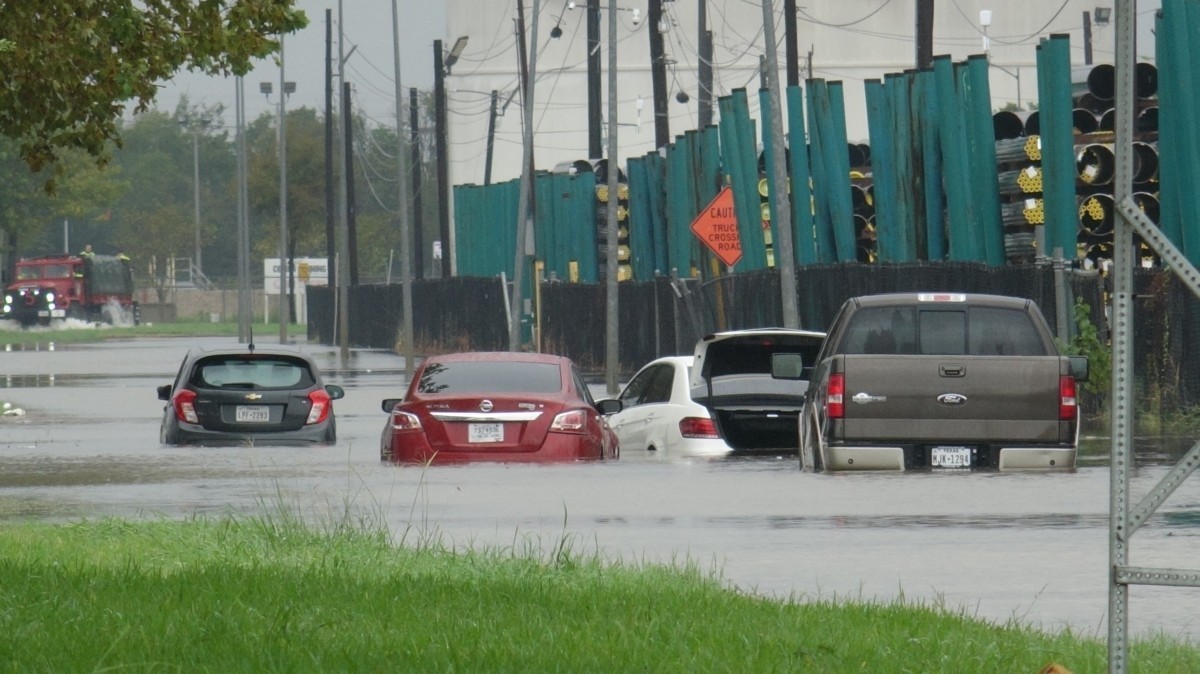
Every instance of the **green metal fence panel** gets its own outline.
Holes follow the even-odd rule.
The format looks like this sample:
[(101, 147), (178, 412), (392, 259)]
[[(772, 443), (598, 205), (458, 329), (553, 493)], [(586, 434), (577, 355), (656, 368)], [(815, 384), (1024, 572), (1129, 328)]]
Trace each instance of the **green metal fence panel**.
[(765, 178), (767, 187), (768, 222), (772, 245), (778, 241), (777, 218), (777, 199), (779, 194), (774, 173), (774, 141), (769, 120), (770, 108), (770, 91), (764, 87), (759, 89), (759, 109), (763, 119), (761, 126), (762, 128), (763, 163), (761, 167), (760, 179)]
[(458, 274), (464, 276), (493, 276), (503, 272), (512, 275), (515, 254), (517, 207), (519, 196), (519, 181), (515, 180), (486, 186), (466, 185), (454, 188), (456, 220), (456, 259)]
[(1181, 75), (1177, 68), (1178, 37), (1176, 31), (1186, 33), (1183, 25), (1184, 19), (1176, 17), (1169, 23), (1165, 22), (1170, 13), (1182, 13), (1182, 0), (1167, 0), (1155, 19), (1156, 47), (1156, 60), (1158, 71), (1158, 120), (1159, 140), (1158, 144), (1160, 213), (1159, 226), (1164, 235), (1183, 251), (1179, 174), (1179, 158), (1183, 152), (1181, 147), (1179, 121), (1186, 118), (1182, 114), (1183, 99), (1175, 83)]
[[(991, 96), (988, 75), (988, 63), (986, 55), (973, 55), (968, 58), (966, 65), (968, 88), (968, 95), (965, 100), (970, 137), (968, 145), (971, 153), (971, 167), (973, 191), (977, 217), (976, 227), (979, 234), (981, 260), (991, 265), (1001, 265), (1005, 263), (1003, 228), (1001, 220), (994, 131), (991, 107)], [(1075, 236), (1072, 231), (1070, 239), (1073, 245)], [(1069, 66), (1067, 72), (1069, 93)], [(1065, 116), (1070, 117), (1069, 107)]]
[(656, 153), (650, 153), (642, 157), (629, 159), (627, 166), (629, 185), (629, 229), (630, 264), (634, 280), (645, 281), (653, 278), (656, 270), (656, 245), (655, 237), (656, 221), (653, 195), (661, 187), (660, 182), (651, 178), (657, 167), (652, 160), (660, 156)]
[(898, 169), (894, 156), (891, 123), (894, 115), (886, 91), (886, 85), (878, 79), (865, 81), (865, 92), (872, 165), (873, 187), (875, 203), (875, 223), (878, 251), (881, 259), (888, 260), (894, 251), (893, 240), (897, 233), (896, 199), (894, 191)]
[[(758, 159), (753, 121), (750, 116), (746, 89), (734, 89), (730, 97), (731, 122), (736, 129), (736, 145), (730, 146), (722, 145), (722, 158), (734, 169), (732, 186), (741, 242), (742, 257), (736, 266), (737, 271), (744, 272), (767, 268), (767, 256), (761, 216), (758, 188)], [(726, 123), (723, 115), (720, 123)]]
[(826, 145), (830, 142), (822, 131), (823, 127), (821, 119), (830, 115), (826, 81), (819, 79), (808, 80), (808, 103), (807, 112), (810, 137), (810, 162), (814, 205), (814, 237), (818, 263), (832, 263), (838, 260), (835, 241), (833, 216), (830, 204), (832, 196), (827, 186), (831, 179), (826, 161)]
[(923, 217), (918, 220), (918, 257), (929, 260), (943, 260), (946, 255), (945, 220), (945, 207), (946, 197), (943, 185), (943, 165), (939, 118), (940, 102), (936, 80), (932, 69), (924, 69), (916, 75), (922, 94), (917, 120), (920, 127), (922, 153), (921, 174), (924, 196)]
[[(1161, 63), (1159, 72), (1160, 182), (1160, 202), (1171, 202), (1172, 217), (1179, 222), (1177, 229), (1172, 223), (1165, 231), (1178, 230), (1177, 238), (1173, 240), (1193, 265), (1200, 265), (1200, 223), (1195, 215), (1200, 212), (1200, 195), (1193, 187), (1200, 178), (1200, 140), (1194, 121), (1200, 118), (1200, 101), (1197, 97), (1197, 85), (1192, 75), (1200, 65), (1200, 38), (1191, 38), (1196, 26), (1200, 26), (1200, 3), (1180, 0), (1164, 0), (1161, 25), (1167, 29), (1164, 36), (1168, 43), (1168, 73), (1175, 76), (1169, 80), (1165, 79)], [(1164, 112), (1163, 96), (1175, 105)], [(1165, 215), (1160, 211), (1160, 221)]]
[(1070, 50), (1068, 37), (1061, 35), (1055, 35), (1039, 44), (1037, 52), (1039, 101), (1038, 105), (1042, 163), (1043, 199), (1045, 214), (1045, 254), (1051, 255), (1056, 248), (1061, 248), (1066, 259), (1073, 259), (1078, 235), (1078, 213), (1076, 204), (1075, 187), (1077, 174), (1075, 161), (1070, 74)]
[(832, 191), (830, 201), (836, 246), (839, 260), (845, 262), (855, 261), (857, 256), (857, 243), (854, 229), (853, 204), (849, 180), (850, 172), (845, 114), (844, 91), (842, 82), (829, 82), (827, 87), (830, 113), (826, 119), (830, 143), (825, 147), (831, 171), (829, 186)]
[(791, 182), (791, 198), (794, 251), (796, 265), (813, 264), (816, 260), (815, 238), (813, 227), (812, 195), (810, 181), (808, 143), (804, 120), (803, 92), (799, 86), (791, 86), (786, 89), (788, 107), (788, 141), (789, 151), (788, 160)]
[[(667, 263), (667, 232), (665, 214), (665, 188), (663, 181), (665, 174), (665, 161), (662, 155), (656, 151), (646, 154), (649, 209), (649, 229), (651, 250), (649, 254), (644, 256), (650, 273), (654, 275), (666, 274), (669, 270)], [(652, 276), (643, 276), (643, 280), (649, 280)]]
[(964, 139), (954, 66), (949, 56), (940, 55), (934, 57), (934, 69), (939, 107), (938, 121), (940, 145), (942, 149), (947, 220), (947, 259), (954, 261), (972, 261), (974, 257), (968, 214), (969, 194), (969, 179), (964, 144)]

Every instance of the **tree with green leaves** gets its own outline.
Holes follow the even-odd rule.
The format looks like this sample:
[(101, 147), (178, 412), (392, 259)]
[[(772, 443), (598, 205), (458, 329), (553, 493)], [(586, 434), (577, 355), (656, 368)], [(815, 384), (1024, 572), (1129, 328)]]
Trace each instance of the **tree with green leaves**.
[(184, 69), (212, 74), (246, 74), (253, 60), (270, 55), (279, 48), (277, 36), (305, 27), (308, 18), (288, 0), (39, 0), (35, 2), (0, 2), (0, 30), (6, 42), (0, 46), (0, 72), (4, 72), (4, 86), (0, 88), (0, 136), (19, 140), (21, 157), (35, 172), (53, 164), (65, 149), (78, 148), (105, 162), (112, 144), (120, 142), (120, 118), (127, 105), (133, 105), (138, 113), (147, 110), (157, 92), (156, 83)]

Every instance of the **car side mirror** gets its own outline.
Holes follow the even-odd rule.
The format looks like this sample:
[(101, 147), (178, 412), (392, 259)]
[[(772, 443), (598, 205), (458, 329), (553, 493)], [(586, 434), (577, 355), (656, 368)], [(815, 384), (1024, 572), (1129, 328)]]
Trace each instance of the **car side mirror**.
[(601, 414), (606, 416), (620, 412), (623, 408), (623, 404), (621, 400), (617, 399), (604, 399), (596, 402), (596, 408)]
[(1087, 382), (1089, 375), (1089, 362), (1087, 356), (1073, 355), (1068, 357), (1069, 361), (1070, 373), (1078, 382)]
[(381, 407), (383, 411), (390, 414), (393, 410), (403, 399), (390, 398), (392, 399), (384, 399), (381, 404)]
[(339, 386), (330, 384), (325, 386), (325, 390), (329, 395), (331, 400), (337, 400), (343, 398), (345, 394), (344, 389)]
[(170, 399), (172, 385), (168, 384), (168, 385), (157, 386), (157, 395), (158, 399), (166, 401)]
[(771, 375), (773, 379), (798, 380), (803, 379), (803, 359), (800, 353), (776, 353), (772, 355), (771, 366)]

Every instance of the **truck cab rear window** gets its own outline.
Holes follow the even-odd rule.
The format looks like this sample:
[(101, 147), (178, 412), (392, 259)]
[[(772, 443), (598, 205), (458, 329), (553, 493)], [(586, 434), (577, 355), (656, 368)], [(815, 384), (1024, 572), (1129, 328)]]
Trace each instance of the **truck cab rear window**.
[(1003, 355), (1036, 356), (1047, 355), (1046, 347), (1036, 327), (1024, 311), (987, 307), (958, 308), (953, 310), (910, 307), (863, 308), (855, 313), (848, 327), (842, 352), (849, 354), (964, 355)]

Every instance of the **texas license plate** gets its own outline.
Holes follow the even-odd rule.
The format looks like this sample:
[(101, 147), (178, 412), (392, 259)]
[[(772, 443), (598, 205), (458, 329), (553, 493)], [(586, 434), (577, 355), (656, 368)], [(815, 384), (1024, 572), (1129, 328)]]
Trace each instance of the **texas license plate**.
[(239, 405), (236, 409), (236, 422), (243, 422), (260, 423), (270, 421), (269, 407), (265, 405)]
[(954, 446), (949, 447), (945, 446), (934, 446), (931, 451), (931, 466), (943, 468), (969, 468), (971, 464), (971, 448)]
[(503, 442), (503, 424), (497, 423), (470, 423), (468, 430), (468, 441), (471, 443), (496, 443)]

